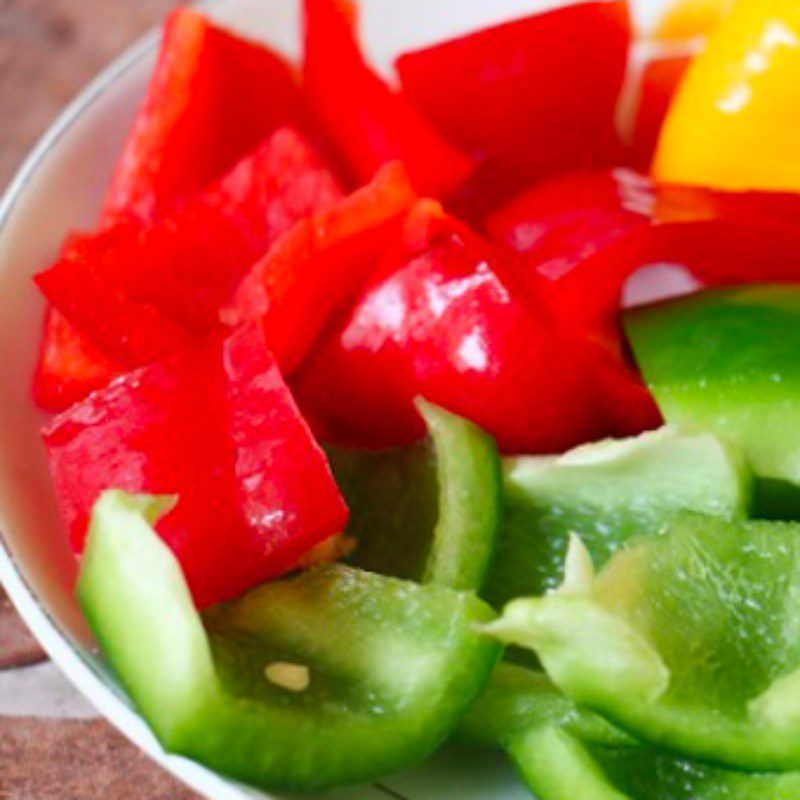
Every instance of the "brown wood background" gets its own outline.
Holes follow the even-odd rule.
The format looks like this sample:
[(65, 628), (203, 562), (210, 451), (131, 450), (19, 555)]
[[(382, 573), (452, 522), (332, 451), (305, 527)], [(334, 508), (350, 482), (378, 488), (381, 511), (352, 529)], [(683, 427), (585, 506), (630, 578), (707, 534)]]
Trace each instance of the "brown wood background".
[[(0, 190), (5, 187), (29, 148), (81, 86), (146, 29), (157, 23), (168, 9), (179, 4), (171, 0), (0, 0)], [(66, 720), (0, 716), (0, 800), (159, 800), (192, 800), (195, 796), (171, 780), (101, 720)], [(45, 657), (0, 592), (0, 669), (20, 669)]]

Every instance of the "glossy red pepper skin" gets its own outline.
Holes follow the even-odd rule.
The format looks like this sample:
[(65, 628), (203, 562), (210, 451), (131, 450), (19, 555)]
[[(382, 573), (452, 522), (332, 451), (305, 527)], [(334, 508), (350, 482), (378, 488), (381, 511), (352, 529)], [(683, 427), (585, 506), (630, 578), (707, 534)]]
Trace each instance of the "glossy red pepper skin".
[(625, 72), (631, 33), (626, 2), (587, 2), (503, 24), (401, 56), (396, 63), (405, 93), (430, 123), (453, 143), (485, 162), (467, 205), (506, 196), (540, 178), (566, 170), (617, 163), (621, 147), (613, 119)]
[(178, 558), (199, 606), (233, 598), (254, 585), (292, 569), (304, 552), (345, 527), (348, 514), (323, 455), (301, 416), (259, 331), (248, 325), (224, 341), (218, 340), (123, 376), (51, 421), (44, 434), (58, 497), (75, 552), (82, 551), (91, 506), (104, 489), (112, 487), (138, 492), (178, 495), (177, 506), (157, 527)]
[(341, 442), (378, 447), (411, 441), (425, 432), (412, 403), (419, 395), (477, 423), (494, 436), (505, 452), (554, 452), (607, 433), (607, 410), (596, 382), (595, 352), (560, 335), (546, 312), (509, 291), (514, 261), (429, 202), (420, 203), (406, 222), (403, 240), (394, 248), (343, 324), (330, 334), (293, 382), (301, 406), (320, 427), (320, 432)]
[(637, 270), (656, 263), (677, 266), (706, 286), (765, 281), (800, 281), (800, 198), (790, 195), (762, 193), (729, 193), (683, 187), (655, 187), (649, 179), (625, 169), (565, 175), (534, 187), (499, 209), (485, 222), (490, 235), (522, 253), (527, 265), (523, 278), (528, 291), (543, 297), (554, 317), (565, 328), (622, 352), (618, 315), (626, 282)]
[(259, 44), (240, 38), (211, 24), (201, 13), (187, 8), (174, 11), (166, 22), (159, 58), (145, 98), (124, 147), (104, 205), (102, 222), (105, 227), (122, 219), (149, 224), (214, 182), (279, 126), (301, 124), (303, 119), (301, 93), (289, 64)]
[[(656, 198), (653, 186), (649, 179), (629, 170), (617, 169), (568, 173), (538, 184), (514, 198), (487, 218), (485, 226), (491, 238), (508, 245), (523, 256), (526, 266), (522, 274), (527, 293), (538, 296), (550, 307), (555, 319), (567, 329), (603, 342), (617, 350), (619, 346), (615, 316), (612, 325), (605, 326), (605, 317), (610, 310), (616, 315), (624, 284), (642, 255), (642, 244), (650, 234), (655, 216)], [(603, 318), (604, 324), (598, 324), (598, 315)]]
[(301, 365), (331, 318), (356, 297), (378, 264), (393, 235), (399, 230), (401, 221), (417, 199), (405, 169), (399, 161), (381, 168), (371, 183), (351, 194), (327, 211), (299, 222), (275, 243), (264, 258), (253, 267), (239, 288), (233, 306), (225, 315), (225, 320), (235, 323), (243, 319), (253, 319), (261, 322), (270, 347), (286, 377)]
[(404, 163), (416, 189), (421, 193), (438, 197), (448, 195), (463, 184), (473, 170), (473, 160), (440, 137), (408, 102), (404, 95), (391, 89), (364, 60), (356, 36), (356, 15), (354, 6), (347, 0), (305, 0), (305, 33), (304, 88), (313, 115), (323, 136), (339, 159), (342, 167), (356, 185), (368, 182), (380, 166), (396, 159)]
[[(301, 94), (291, 68), (283, 59), (263, 47), (214, 26), (201, 14), (185, 7), (172, 13), (166, 22), (158, 61), (145, 98), (128, 137), (104, 203), (101, 226), (150, 225), (214, 182), (279, 125), (302, 123), (303, 118)], [(120, 368), (60, 312), (49, 309), (46, 313), (40, 359), (32, 388), (35, 402), (48, 410), (61, 410), (107, 382)]]
[[(49, 301), (105, 354), (127, 368), (134, 368), (174, 353), (191, 339), (204, 336), (220, 326), (219, 311), (230, 299), (246, 271), (276, 239), (306, 215), (327, 209), (342, 196), (336, 180), (307, 143), (290, 129), (280, 129), (220, 181), (181, 208), (151, 226), (114, 228), (81, 240), (80, 245), (35, 280)], [(119, 308), (118, 316), (109, 313), (108, 302)]]

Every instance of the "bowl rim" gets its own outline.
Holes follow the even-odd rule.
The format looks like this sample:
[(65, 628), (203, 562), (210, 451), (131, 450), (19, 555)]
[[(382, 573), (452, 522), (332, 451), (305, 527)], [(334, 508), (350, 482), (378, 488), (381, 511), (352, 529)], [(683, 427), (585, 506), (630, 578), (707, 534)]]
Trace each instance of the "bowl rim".
[[(29, 584), (6, 541), (5, 532), (0, 528), (0, 582), (14, 607), (54, 664), (101, 715), (131, 742), (170, 774), (201, 795), (219, 800), (240, 800), (244, 797), (273, 798), (270, 794), (253, 790), (221, 776), (187, 759), (165, 753), (145, 722), (126, 700), (121, 692), (115, 692), (85, 651), (59, 625)], [(61, 111), (30, 150), (0, 198), (0, 241), (4, 235), (12, 215), (33, 178), (55, 148), (77, 123), (85, 112), (101, 100), (114, 85), (143, 59), (154, 52), (160, 39), (160, 26), (156, 25), (137, 39), (87, 83)], [(207, 13), (230, 0), (203, 0), (190, 6)]]

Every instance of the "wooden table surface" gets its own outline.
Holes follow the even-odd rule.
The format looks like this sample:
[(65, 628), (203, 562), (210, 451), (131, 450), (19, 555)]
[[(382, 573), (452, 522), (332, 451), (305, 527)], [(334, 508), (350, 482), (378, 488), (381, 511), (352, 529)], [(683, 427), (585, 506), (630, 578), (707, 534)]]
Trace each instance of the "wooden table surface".
[[(0, 800), (192, 800), (196, 796), (173, 781), (93, 713), (52, 666), (43, 663), (44, 656), (0, 592)], [(28, 150), (69, 99), (97, 72), (146, 29), (157, 23), (168, 9), (178, 4), (172, 0), (0, 0), (0, 189), (5, 187)]]

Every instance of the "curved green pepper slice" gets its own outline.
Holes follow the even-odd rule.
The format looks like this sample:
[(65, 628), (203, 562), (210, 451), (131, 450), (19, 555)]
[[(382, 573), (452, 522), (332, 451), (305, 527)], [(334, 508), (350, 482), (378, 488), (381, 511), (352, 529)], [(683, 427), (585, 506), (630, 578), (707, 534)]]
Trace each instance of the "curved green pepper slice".
[(694, 761), (685, 761), (651, 747), (607, 747), (587, 744), (561, 728), (545, 726), (531, 729), (509, 746), (509, 754), (523, 780), (539, 800), (687, 800), (796, 800), (800, 795), (800, 773), (752, 773), (732, 771)]
[(492, 558), (502, 510), (501, 465), (494, 440), (472, 423), (424, 401), (418, 401), (417, 406), (428, 427), (429, 439), (417, 445), (379, 452), (328, 448), (332, 468), (351, 512), (347, 533), (357, 539), (358, 546), (350, 562), (364, 569), (411, 580), (436, 583), (458, 590), (479, 590), (483, 582)]
[(800, 341), (800, 286), (750, 286), (713, 290), (628, 312), (624, 322), (637, 362), (668, 423), (693, 422), (740, 446), (759, 478), (800, 483)]
[(800, 770), (800, 585), (800, 524), (760, 522), (738, 523), (688, 513), (675, 519), (661, 535), (639, 539), (618, 553), (595, 578), (579, 557), (570, 561), (581, 566), (567, 583), (570, 591), (512, 602), (488, 629), (504, 641), (534, 649), (551, 678), (574, 702), (598, 712), (636, 737), (687, 757), (747, 770)]
[(577, 707), (561, 693), (543, 673), (500, 662), (496, 667), (490, 682), (457, 728), (455, 736), (460, 743), (471, 746), (505, 749), (525, 783), (540, 800), (765, 800), (796, 800), (800, 795), (800, 773), (754, 773), (738, 772), (684, 759), (640, 743), (592, 712)]
[(752, 491), (751, 474), (738, 452), (710, 433), (686, 427), (668, 427), (633, 438), (588, 444), (559, 457), (521, 457), (504, 459), (504, 515), (494, 560), (482, 595), (498, 609), (515, 597), (538, 595), (557, 587), (563, 579), (563, 565), (570, 533), (577, 532), (597, 565), (603, 565), (629, 538), (656, 529), (679, 510), (689, 510), (730, 518), (743, 518), (749, 509)]
[(168, 752), (188, 756), (224, 774), (265, 788), (309, 790), (365, 781), (423, 759), (445, 739), (484, 684), (500, 651), (498, 645), (476, 631), (476, 623), (490, 619), (492, 610), (472, 595), (435, 585), (423, 586), (340, 566), (315, 571), (259, 587), (237, 601), (210, 609), (203, 619), (196, 613), (177, 562), (149, 525), (168, 507), (169, 500), (106, 492), (95, 506), (79, 582), (79, 598), (96, 638), (119, 679)]

